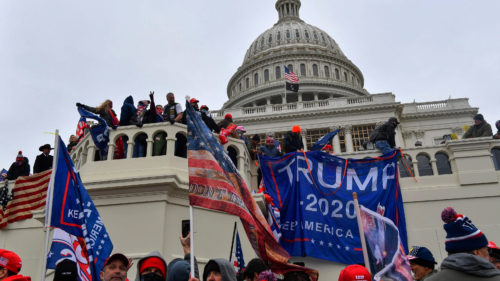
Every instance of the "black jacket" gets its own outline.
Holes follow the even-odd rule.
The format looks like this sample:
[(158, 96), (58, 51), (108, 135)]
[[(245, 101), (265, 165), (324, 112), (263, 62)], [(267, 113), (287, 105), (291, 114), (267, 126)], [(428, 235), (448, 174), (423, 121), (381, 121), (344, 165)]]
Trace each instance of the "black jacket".
[(389, 144), (392, 149), (396, 146), (395, 143), (395, 127), (392, 123), (388, 122), (375, 128), (372, 136), (370, 136), (370, 141), (374, 142), (382, 140), (386, 140)]
[(295, 152), (304, 148), (301, 135), (299, 134), (295, 134), (290, 131), (288, 131), (284, 139), (284, 152), (286, 153)]
[(7, 175), (7, 179), (10, 180), (15, 180), (20, 176), (29, 176), (30, 171), (30, 167), (28, 158), (24, 157), (24, 161), (23, 162), (20, 166), (15, 162), (11, 165), (8, 171)]
[(33, 173), (39, 173), (48, 170), (52, 168), (53, 158), (53, 156), (51, 155), (47, 155), (46, 157), (43, 153), (37, 156), (34, 164)]
[(215, 133), (220, 133), (220, 129), (219, 127), (212, 118), (208, 116), (205, 112), (202, 112), (200, 111), (202, 119), (207, 127), (212, 131), (217, 132)]

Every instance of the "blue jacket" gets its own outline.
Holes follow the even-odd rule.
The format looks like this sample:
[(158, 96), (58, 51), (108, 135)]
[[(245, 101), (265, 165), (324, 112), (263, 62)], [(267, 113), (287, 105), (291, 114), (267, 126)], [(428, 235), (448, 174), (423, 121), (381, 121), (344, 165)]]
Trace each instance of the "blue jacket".
[(124, 101), (121, 110), (119, 126), (133, 125), (137, 124), (137, 111), (134, 105), (133, 97), (132, 96), (128, 96)]

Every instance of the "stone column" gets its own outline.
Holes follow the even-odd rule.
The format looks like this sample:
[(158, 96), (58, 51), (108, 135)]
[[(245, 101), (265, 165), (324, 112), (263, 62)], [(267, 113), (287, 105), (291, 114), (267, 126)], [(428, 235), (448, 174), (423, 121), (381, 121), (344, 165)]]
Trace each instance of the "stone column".
[(301, 133), (302, 141), (304, 145), (304, 151), (308, 151), (307, 142), (307, 137), (306, 139), (307, 134), (307, 130), (305, 129), (301, 129)]
[[(341, 148), (340, 143), (339, 136), (338, 134), (334, 136), (333, 141), (332, 140), (334, 154), (340, 154), (341, 152)], [(340, 127), (329, 127), (330, 131), (333, 131), (339, 128)]]
[(129, 141), (127, 141), (128, 146), (127, 151), (127, 159), (131, 159), (133, 154), (134, 147), (134, 143), (130, 138)]
[(344, 128), (345, 140), (346, 150), (349, 154), (350, 153), (354, 152), (352, 136), (352, 125), (346, 125)]
[(421, 176), (419, 174), (418, 165), (418, 161), (414, 160), (416, 161), (412, 161), (413, 168), (414, 172), (414, 176), (417, 177)]
[(147, 142), (146, 155), (144, 155), (148, 158), (152, 157), (153, 141), (153, 139), (148, 137)]
[(174, 159), (175, 155), (175, 142), (176, 140), (175, 135), (171, 135), (174, 133), (171, 130), (167, 136), (166, 141), (167, 142), (166, 145), (167, 145), (166, 152), (167, 159), (172, 160)]
[(87, 163), (90, 162), (94, 162), (95, 160), (95, 155), (96, 147), (93, 141), (92, 140), (89, 144), (88, 148)]
[(314, 101), (318, 101), (318, 94), (316, 91), (314, 94)]
[(108, 144), (108, 148), (107, 159), (105, 160), (112, 160), (114, 155), (115, 145), (116, 144), (111, 142), (109, 143)]
[(298, 102), (302, 102), (302, 93), (298, 93)]
[(430, 161), (433, 173), (433, 175), (438, 175), (437, 165), (436, 163), (436, 159), (431, 159)]
[(267, 105), (271, 105), (271, 100), (269, 96), (266, 100), (267, 101)]
[(287, 103), (286, 100), (286, 95), (284, 94), (282, 94), (282, 104), (286, 104)]

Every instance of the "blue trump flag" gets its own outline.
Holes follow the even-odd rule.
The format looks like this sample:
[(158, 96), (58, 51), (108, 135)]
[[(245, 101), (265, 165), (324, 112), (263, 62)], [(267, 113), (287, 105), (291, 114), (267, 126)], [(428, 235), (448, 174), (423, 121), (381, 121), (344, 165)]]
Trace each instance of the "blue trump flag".
[(331, 132), (327, 134), (322, 137), (312, 146), (311, 151), (320, 151), (326, 144), (330, 143), (331, 139), (336, 135), (337, 135), (340, 130), (341, 129), (337, 129), (337, 130)]
[(266, 192), (272, 199), (272, 203), (280, 212), (279, 226), (281, 233), (280, 244), (293, 256), (308, 256), (348, 264), (358, 264), (363, 263), (362, 249), (360, 239), (352, 193), (357, 191), (359, 203), (372, 210), (376, 210), (393, 221), (398, 228), (403, 245), (407, 245), (406, 225), (400, 188), (398, 182), (397, 162), (398, 150), (376, 158), (364, 159), (344, 159), (317, 151), (304, 153), (291, 153), (279, 158), (272, 158), (261, 156), (260, 161), (262, 176), (265, 183)]
[(87, 117), (88, 118), (98, 121), (98, 125), (94, 126), (90, 129), (90, 133), (96, 146), (100, 149), (101, 157), (107, 157), (108, 148), (109, 136), (110, 131), (105, 120), (98, 116), (88, 111), (81, 107), (78, 107), (78, 110), (81, 116), (81, 118), (79, 122), (83, 121), (85, 122)]
[(50, 221), (50, 226), (63, 230), (69, 234), (76, 237), (81, 245), (82, 253), (84, 253), (92, 280), (99, 280), (99, 274), (107, 257), (111, 254), (113, 247), (111, 240), (107, 232), (103, 222), (92, 200), (87, 192), (74, 168), (73, 163), (62, 140), (58, 136), (58, 148), (56, 154), (54, 167), (55, 167), (53, 186), (50, 196), (52, 197)]

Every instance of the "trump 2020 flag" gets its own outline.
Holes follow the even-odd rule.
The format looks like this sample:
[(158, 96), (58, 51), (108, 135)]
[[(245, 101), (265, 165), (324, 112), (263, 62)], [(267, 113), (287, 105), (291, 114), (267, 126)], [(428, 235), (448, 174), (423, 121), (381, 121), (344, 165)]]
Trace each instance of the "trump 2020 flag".
[(311, 151), (320, 151), (324, 146), (328, 144), (335, 135), (337, 135), (340, 130), (341, 129), (337, 129), (337, 130), (331, 132), (327, 134), (322, 137), (312, 146)]
[(53, 185), (50, 195), (52, 197), (50, 221), (50, 226), (58, 228), (68, 233), (77, 237), (82, 244), (82, 250), (86, 252), (86, 258), (91, 271), (92, 280), (99, 280), (99, 274), (106, 259), (112, 251), (113, 245), (102, 220), (93, 202), (75, 171), (72, 161), (62, 140), (59, 136), (58, 145), (55, 160), (55, 173)]
[(56, 268), (57, 264), (66, 259), (68, 259), (76, 263), (77, 267), (77, 273), (80, 281), (91, 281), (92, 277), (90, 267), (88, 260), (87, 251), (85, 251), (85, 243), (83, 239), (70, 234), (58, 228), (54, 229), (51, 248), (47, 258), (47, 268), (54, 269)]
[(370, 210), (361, 205), (360, 210), (361, 220), (366, 242), (369, 260), (369, 264), (374, 280), (387, 280), (412, 281), (409, 262), (405, 254), (404, 248), (400, 238), (398, 229), (391, 220), (376, 212)]
[(313, 281), (317, 280), (318, 275), (317, 271), (288, 263), (290, 256), (279, 244), (275, 238), (266, 220), (252, 196), (246, 184), (230, 158), (190, 104), (186, 101), (187, 126), (188, 130), (188, 159), (189, 181), (189, 193), (190, 205), (217, 210), (239, 216), (248, 238), (257, 255), (270, 264), (270, 268), (277, 273), (283, 273), (300, 270), (307, 272)]
[[(98, 125), (94, 126), (90, 129), (90, 133), (93, 139), (95, 144), (99, 149), (102, 157), (107, 157), (108, 148), (109, 136), (110, 131), (105, 120), (98, 116), (88, 111), (81, 107), (77, 107), (82, 119), (83, 118), (89, 118), (98, 121)], [(81, 118), (79, 124), (83, 121)]]

